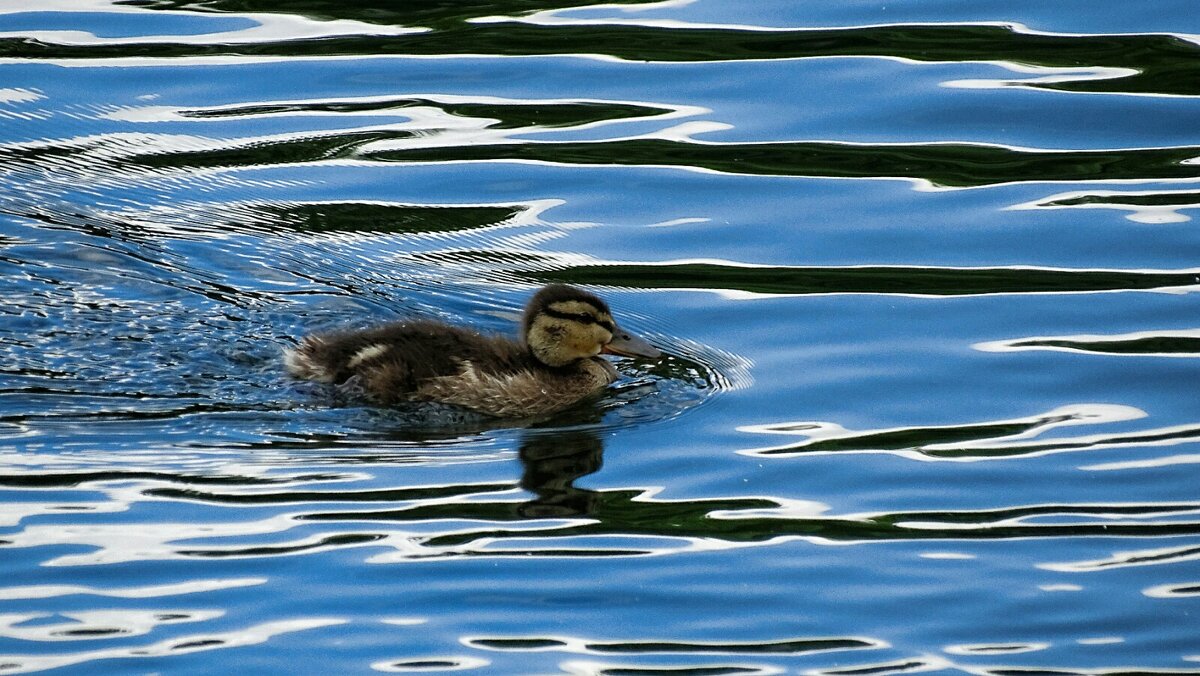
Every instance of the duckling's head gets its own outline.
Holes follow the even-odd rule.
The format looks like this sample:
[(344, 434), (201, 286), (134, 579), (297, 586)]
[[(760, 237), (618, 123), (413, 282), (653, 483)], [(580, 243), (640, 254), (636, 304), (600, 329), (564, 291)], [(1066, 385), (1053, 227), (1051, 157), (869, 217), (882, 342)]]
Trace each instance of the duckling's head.
[(653, 358), (661, 357), (661, 352), (644, 340), (624, 331), (617, 326), (606, 303), (595, 295), (565, 284), (552, 284), (543, 288), (535, 294), (526, 306), (522, 326), (522, 336), (534, 357), (547, 366), (560, 367), (607, 352), (620, 355)]

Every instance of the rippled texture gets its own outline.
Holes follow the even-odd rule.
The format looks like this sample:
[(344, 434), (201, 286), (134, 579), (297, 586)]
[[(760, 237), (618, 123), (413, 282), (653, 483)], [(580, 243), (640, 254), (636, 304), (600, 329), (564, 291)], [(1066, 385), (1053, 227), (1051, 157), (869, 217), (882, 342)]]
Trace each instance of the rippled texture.
[[(1191, 219), (1200, 203), (1200, 18), (1191, 2), (794, 2), (783, 0), (357, 2), (241, 0), (67, 0), (0, 4), (0, 548), (0, 673), (261, 673), (874, 674), (965, 672), (995, 676), (1200, 674), (1200, 424), (1195, 403), (1200, 238)], [(545, 282), (585, 284), (607, 298), (619, 319), (668, 353), (660, 362), (620, 362), (621, 380), (601, 397), (534, 424), (490, 420), (444, 407), (369, 408), (351, 392), (286, 378), (280, 352), (308, 332), (423, 316), (511, 334), (525, 298)]]

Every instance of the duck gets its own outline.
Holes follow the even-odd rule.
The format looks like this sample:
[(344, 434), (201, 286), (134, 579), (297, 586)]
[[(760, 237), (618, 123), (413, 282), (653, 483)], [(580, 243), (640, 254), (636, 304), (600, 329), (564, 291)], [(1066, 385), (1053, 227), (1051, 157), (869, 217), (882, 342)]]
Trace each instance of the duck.
[(662, 352), (645, 340), (619, 328), (606, 302), (593, 293), (567, 284), (550, 284), (537, 291), (524, 307), (518, 339), (481, 333), (470, 328), (429, 320), (405, 320), (362, 330), (314, 334), (303, 338), (296, 347), (285, 350), (284, 360), (287, 371), (296, 378), (334, 384), (356, 383), (370, 402), (390, 407), (408, 402), (433, 402), (452, 405), (497, 418), (533, 418), (556, 413), (600, 392), (619, 378), (618, 371), (602, 354), (651, 359), (661, 358)]

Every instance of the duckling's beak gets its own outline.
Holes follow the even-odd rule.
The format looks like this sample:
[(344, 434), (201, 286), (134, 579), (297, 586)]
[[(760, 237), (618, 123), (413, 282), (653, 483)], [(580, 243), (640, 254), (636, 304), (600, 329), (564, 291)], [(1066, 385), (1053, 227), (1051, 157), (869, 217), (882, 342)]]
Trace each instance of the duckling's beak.
[(662, 356), (662, 352), (643, 339), (629, 333), (618, 327), (611, 341), (602, 347), (602, 352), (612, 354), (631, 357), (658, 358)]

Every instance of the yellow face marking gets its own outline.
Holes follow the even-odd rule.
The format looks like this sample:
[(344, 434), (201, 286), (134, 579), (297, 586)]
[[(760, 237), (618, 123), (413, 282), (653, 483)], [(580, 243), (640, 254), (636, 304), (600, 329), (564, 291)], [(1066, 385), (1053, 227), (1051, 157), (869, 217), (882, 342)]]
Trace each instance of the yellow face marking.
[(566, 315), (562, 317), (553, 317), (563, 321), (587, 325), (597, 325), (609, 334), (609, 338), (597, 338), (602, 342), (607, 342), (615, 331), (616, 324), (611, 315), (586, 302), (574, 300), (567, 300), (549, 304), (546, 309), (553, 315)]
[[(543, 363), (554, 366), (561, 366), (576, 360), (596, 356), (612, 338), (612, 333), (601, 323), (604, 313), (593, 310), (585, 315), (578, 312), (563, 312), (569, 309), (578, 309), (569, 306), (571, 300), (549, 305), (547, 310), (581, 317), (579, 319), (559, 317), (543, 312), (536, 317), (526, 337), (527, 342), (534, 353)], [(555, 305), (563, 307), (556, 310)], [(584, 321), (585, 316), (591, 321)]]

